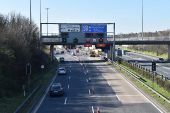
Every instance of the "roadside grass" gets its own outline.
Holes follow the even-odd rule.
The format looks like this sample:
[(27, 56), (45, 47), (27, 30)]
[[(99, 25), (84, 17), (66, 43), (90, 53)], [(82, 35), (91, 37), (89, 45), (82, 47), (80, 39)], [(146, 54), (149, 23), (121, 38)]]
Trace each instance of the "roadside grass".
[(159, 57), (166, 59), (168, 58), (168, 54), (167, 53), (165, 54), (157, 55), (157, 53), (155, 52), (143, 51), (131, 49), (123, 47), (122, 48), (122, 49), (134, 52), (143, 54), (148, 55), (154, 57), (161, 58)]
[(143, 79), (141, 80), (146, 82), (144, 83), (151, 87), (156, 91), (159, 93), (163, 96), (170, 100), (170, 92), (169, 92), (165, 89), (157, 84), (151, 80), (146, 78), (143, 76), (137, 71), (125, 66), (121, 64), (121, 66), (122, 66), (128, 70), (129, 70), (133, 73), (139, 77), (141, 78), (139, 79)]
[[(152, 98), (153, 101), (154, 99), (154, 102), (158, 103), (159, 106), (168, 112), (170, 112), (170, 104), (165, 101), (165, 100), (161, 98), (149, 89), (144, 85), (131, 76), (130, 76), (124, 71), (120, 70), (120, 68), (119, 68), (114, 65), (113, 65), (118, 71), (124, 74), (127, 79), (128, 77), (128, 81), (129, 80), (143, 92), (147, 95)], [(145, 83), (150, 86), (154, 88), (154, 90), (155, 90), (168, 99), (170, 99), (170, 93), (155, 83), (152, 83), (154, 82), (145, 78), (141, 78), (144, 79), (146, 82)], [(134, 74), (139, 76), (140, 77), (141, 77), (140, 74), (129, 68), (124, 66), (127, 70), (129, 70), (134, 73)], [(109, 62), (108, 64), (110, 64)]]
[(13, 113), (17, 107), (18, 106), (19, 106), (21, 102), (25, 99), (23, 96), (24, 95), (20, 95), (16, 97), (9, 97), (11, 98), (7, 97), (1, 97), (0, 100), (0, 113)]
[[(55, 71), (57, 64), (52, 64), (54, 65), (49, 66), (49, 70), (43, 73), (40, 74), (42, 74), (41, 77), (39, 75), (38, 78), (39, 79), (38, 81), (36, 77), (35, 80), (31, 83), (37, 84), (35, 85), (34, 86), (34, 87), (39, 84), (40, 86), (40, 87), (33, 97), (32, 98), (28, 105), (27, 104), (26, 108), (23, 109), (22, 113), (26, 113), (37, 100), (38, 99), (41, 97), (44, 92), (44, 90), (47, 86), (47, 83), (48, 85), (51, 79), (55, 74)], [(27, 98), (23, 96), (23, 92), (22, 94), (16, 95), (15, 95), (12, 97), (0, 97), (0, 113), (13, 113), (16, 109), (16, 108)]]
[(33, 106), (38, 103), (38, 102), (41, 98), (45, 92), (47, 87), (48, 87), (48, 85), (51, 81), (51, 80), (55, 75), (57, 64), (50, 67), (52, 68), (47, 72), (39, 79), (38, 83), (40, 84), (40, 88), (38, 90), (32, 98), (28, 105), (26, 107), (23, 111), (22, 113), (26, 113), (27, 112), (31, 109), (32, 109)]

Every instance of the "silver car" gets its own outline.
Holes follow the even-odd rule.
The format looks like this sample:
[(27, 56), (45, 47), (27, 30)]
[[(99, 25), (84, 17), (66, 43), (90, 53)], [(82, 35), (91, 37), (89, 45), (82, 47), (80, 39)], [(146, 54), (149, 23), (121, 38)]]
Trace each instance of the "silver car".
[(58, 75), (66, 75), (67, 71), (66, 73), (66, 68), (64, 67), (60, 67), (58, 70)]

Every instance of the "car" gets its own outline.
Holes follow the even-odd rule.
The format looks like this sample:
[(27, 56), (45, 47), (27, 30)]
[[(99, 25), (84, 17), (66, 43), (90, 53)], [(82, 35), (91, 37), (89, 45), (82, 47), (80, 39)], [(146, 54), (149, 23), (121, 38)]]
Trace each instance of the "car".
[(60, 62), (64, 62), (64, 57), (60, 57), (59, 60)]
[(64, 54), (64, 51), (62, 49), (61, 54)]
[(58, 75), (66, 75), (67, 73), (66, 68), (64, 67), (59, 67), (58, 71)]
[(164, 59), (163, 58), (159, 58), (159, 61), (164, 61)]
[(64, 94), (64, 90), (61, 85), (61, 83), (53, 83), (50, 87), (49, 91), (49, 95), (52, 97), (53, 96), (63, 96)]
[(74, 56), (76, 56), (76, 54), (74, 52), (70, 53)]

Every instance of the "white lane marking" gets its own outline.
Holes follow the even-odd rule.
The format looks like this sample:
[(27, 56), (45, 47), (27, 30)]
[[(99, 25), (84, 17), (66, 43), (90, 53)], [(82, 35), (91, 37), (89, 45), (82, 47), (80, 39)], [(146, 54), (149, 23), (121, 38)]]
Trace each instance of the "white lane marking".
[(111, 86), (110, 84), (111, 83), (107, 81), (108, 85)]
[(88, 79), (86, 79), (87, 84), (88, 83)]
[(70, 86), (69, 85), (68, 83), (68, 90)]
[(119, 97), (141, 97), (143, 95), (112, 95), (102, 96), (98, 95), (94, 95), (90, 97), (103, 98), (112, 98), (117, 97), (120, 101)]
[[(160, 113), (164, 113), (166, 111), (162, 111), (164, 110), (159, 108), (147, 97), (138, 89), (128, 80), (124, 77), (122, 76), (124, 75), (120, 74), (121, 76), (120, 77), (124, 79), (129, 85), (135, 89), (136, 89), (136, 90), (139, 94), (143, 95), (144, 99), (145, 97), (147, 101), (148, 99), (148, 103), (149, 101)], [(111, 67), (112, 70), (118, 72), (112, 68)], [(118, 96), (117, 94), (116, 96)]]
[(89, 72), (87, 69), (87, 74)]
[(94, 113), (94, 107), (92, 105), (92, 113)]
[(43, 96), (39, 102), (37, 106), (33, 112), (34, 113), (36, 113), (44, 100), (48, 92), (50, 87), (56, 78), (56, 76), (54, 76), (51, 83), (50, 84), (46, 90), (45, 94)]
[(65, 99), (64, 105), (66, 105), (67, 101), (67, 96)]
[(70, 75), (69, 77), (69, 81), (71, 79)]
[(90, 88), (89, 90), (89, 95), (91, 95)]

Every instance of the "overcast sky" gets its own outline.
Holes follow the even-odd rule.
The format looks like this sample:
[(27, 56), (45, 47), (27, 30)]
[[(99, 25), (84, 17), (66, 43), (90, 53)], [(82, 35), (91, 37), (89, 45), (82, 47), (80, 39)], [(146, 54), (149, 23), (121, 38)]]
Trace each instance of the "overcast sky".
[[(116, 24), (116, 34), (120, 33), (141, 32), (142, 27), (141, 22), (142, 22), (141, 17), (142, 13), (142, 0), (42, 0), (42, 22), (46, 22), (46, 7), (50, 8), (49, 11), (49, 22), (55, 22), (59, 23), (61, 22), (72, 23), (83, 22), (81, 23), (87, 22), (85, 23), (95, 22), (93, 23), (99, 22), (103, 23), (102, 22), (106, 23), (115, 22)], [(170, 29), (170, 0), (143, 0), (144, 2), (144, 30), (145, 32), (150, 31), (156, 31)], [(29, 18), (29, 1), (31, 0), (0, 0), (0, 13), (3, 14), (7, 14), (11, 12), (20, 13), (25, 16)], [(39, 26), (39, 6), (40, 0), (32, 0), (32, 18)]]

